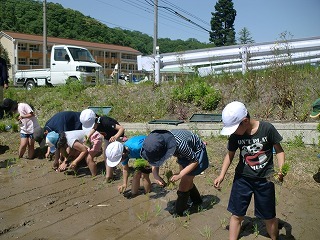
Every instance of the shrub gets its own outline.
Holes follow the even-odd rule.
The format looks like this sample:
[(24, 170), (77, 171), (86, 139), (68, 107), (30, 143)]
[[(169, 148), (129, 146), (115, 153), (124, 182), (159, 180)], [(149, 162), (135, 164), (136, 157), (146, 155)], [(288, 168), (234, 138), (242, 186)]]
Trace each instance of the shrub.
[(199, 106), (204, 110), (213, 110), (217, 108), (217, 106), (221, 99), (221, 93), (217, 90), (215, 89), (206, 82), (202, 80), (194, 80), (196, 81), (181, 82), (181, 85), (176, 86), (172, 91), (173, 97), (174, 100), (187, 103), (193, 103), (197, 106)]
[(295, 138), (292, 140), (290, 140), (287, 142), (288, 146), (293, 147), (305, 147), (305, 145), (303, 141), (303, 136), (304, 135), (300, 134), (293, 137)]

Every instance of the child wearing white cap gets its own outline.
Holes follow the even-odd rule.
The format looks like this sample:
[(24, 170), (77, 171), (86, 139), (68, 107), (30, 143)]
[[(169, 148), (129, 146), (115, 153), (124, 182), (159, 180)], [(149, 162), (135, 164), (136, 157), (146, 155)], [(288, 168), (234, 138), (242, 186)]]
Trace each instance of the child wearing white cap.
[[(55, 155), (54, 166), (58, 171), (62, 171), (66, 170), (69, 158), (70, 157), (74, 158), (70, 164), (69, 169), (75, 170), (80, 161), (85, 160), (87, 164), (92, 176), (96, 176), (97, 172), (97, 167), (94, 161), (94, 157), (98, 154), (101, 149), (102, 143), (102, 136), (97, 132), (90, 138), (91, 146), (86, 146), (85, 143), (86, 140), (85, 137), (88, 131), (89, 130), (76, 130), (70, 131), (63, 132), (59, 134), (53, 131), (47, 134), (46, 138), (46, 142), (49, 147), (54, 146), (57, 148)], [(61, 152), (65, 157), (64, 161), (59, 164), (60, 154)], [(67, 151), (68, 147), (70, 151)]]
[(145, 191), (145, 193), (149, 193), (151, 189), (151, 182), (149, 176), (151, 169), (148, 165), (147, 161), (141, 158), (140, 153), (142, 146), (146, 136), (140, 135), (129, 138), (124, 144), (117, 141), (113, 142), (109, 144), (106, 150), (106, 164), (110, 167), (115, 167), (121, 162), (123, 169), (123, 184), (118, 187), (118, 191), (123, 194), (128, 185), (129, 167), (128, 163), (130, 158), (135, 158), (134, 167), (135, 169), (132, 182), (131, 191), (131, 197), (138, 195), (138, 191), (140, 186), (140, 179), (142, 179), (143, 184)]
[[(230, 240), (238, 239), (241, 225), (251, 200), (252, 195), (254, 195), (255, 215), (259, 218), (265, 221), (268, 234), (274, 240), (278, 238), (278, 221), (276, 217), (275, 198), (275, 192), (274, 183), (268, 180), (269, 177), (274, 175), (273, 148), (275, 149), (279, 167), (281, 169), (285, 161), (285, 154), (280, 143), (282, 141), (282, 137), (271, 123), (256, 120), (251, 118), (244, 104), (236, 101), (227, 104), (222, 113), (223, 128), (220, 134), (229, 136), (227, 148), (229, 152), (225, 155), (220, 175), (214, 181), (214, 186), (219, 189), (227, 171), (235, 155), (237, 149), (240, 149), (239, 160), (236, 169), (228, 206), (228, 210), (232, 215), (230, 219), (229, 236)], [(283, 174), (279, 172), (279, 180), (283, 182)]]
[[(124, 131), (125, 131), (124, 127), (119, 124), (119, 122), (112, 118), (107, 116), (100, 116), (94, 113), (94, 111), (90, 109), (86, 109), (81, 112), (80, 117), (80, 121), (82, 124), (83, 129), (87, 129), (90, 130), (87, 135), (89, 139), (96, 131), (103, 135), (105, 140), (103, 149), (105, 154), (105, 150), (109, 143), (119, 140), (122, 137), (124, 137)], [(106, 166), (106, 176), (107, 180), (112, 180), (113, 178), (113, 168), (108, 166)]]

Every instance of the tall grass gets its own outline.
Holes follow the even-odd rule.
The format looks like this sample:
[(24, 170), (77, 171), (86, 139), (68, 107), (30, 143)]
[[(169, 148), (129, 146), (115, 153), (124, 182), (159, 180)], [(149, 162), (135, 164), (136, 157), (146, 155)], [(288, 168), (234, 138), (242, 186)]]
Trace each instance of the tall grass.
[(188, 79), (181, 79), (176, 82), (163, 83), (159, 86), (155, 86), (151, 83), (145, 83), (136, 85), (132, 84), (123, 86), (117, 85), (101, 85), (93, 87), (86, 87), (77, 82), (72, 82), (66, 85), (58, 87), (43, 87), (35, 88), (30, 91), (20, 88), (11, 87), (5, 91), (5, 97), (14, 99), (20, 102), (26, 102), (33, 105), (41, 125), (57, 112), (65, 110), (81, 111), (89, 106), (111, 106), (113, 110), (108, 114), (121, 122), (145, 122), (156, 119), (180, 119), (187, 120), (195, 113), (220, 113), (227, 102), (235, 100), (243, 101), (253, 117), (263, 120), (282, 121), (312, 121), (309, 117), (312, 102), (320, 96), (320, 72), (319, 68), (305, 64), (304, 66), (273, 66), (266, 70), (258, 71), (250, 71), (246, 74), (228, 74), (218, 75), (202, 78), (188, 76)]

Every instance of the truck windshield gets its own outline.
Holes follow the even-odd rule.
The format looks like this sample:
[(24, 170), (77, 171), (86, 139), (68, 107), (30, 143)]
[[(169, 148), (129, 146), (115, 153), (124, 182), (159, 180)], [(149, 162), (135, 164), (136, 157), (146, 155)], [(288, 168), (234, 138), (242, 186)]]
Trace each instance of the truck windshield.
[(96, 62), (92, 55), (91, 54), (87, 49), (81, 48), (68, 47), (69, 50), (71, 54), (74, 61), (81, 61), (92, 62)]

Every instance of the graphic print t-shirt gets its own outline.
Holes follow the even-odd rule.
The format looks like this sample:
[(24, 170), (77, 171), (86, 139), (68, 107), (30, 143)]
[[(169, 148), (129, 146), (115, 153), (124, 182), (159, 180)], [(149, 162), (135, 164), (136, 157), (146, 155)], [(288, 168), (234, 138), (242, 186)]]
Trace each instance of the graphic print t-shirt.
[(236, 174), (248, 177), (255, 178), (265, 178), (273, 174), (273, 145), (281, 142), (282, 138), (278, 132), (272, 124), (267, 122), (260, 121), (258, 129), (255, 134), (251, 135), (247, 135), (245, 134), (241, 136), (240, 135), (232, 134), (229, 139), (228, 144), (228, 150), (233, 151), (240, 150), (239, 158), (239, 162), (236, 168)]
[[(96, 129), (96, 131), (100, 132), (101, 136), (102, 134), (106, 140), (108, 140), (118, 132), (115, 128), (116, 128), (116, 125), (121, 125), (116, 120), (110, 117), (104, 116), (97, 118), (95, 122), (99, 124), (98, 125)], [(123, 133), (122, 136), (120, 137), (123, 137)]]

